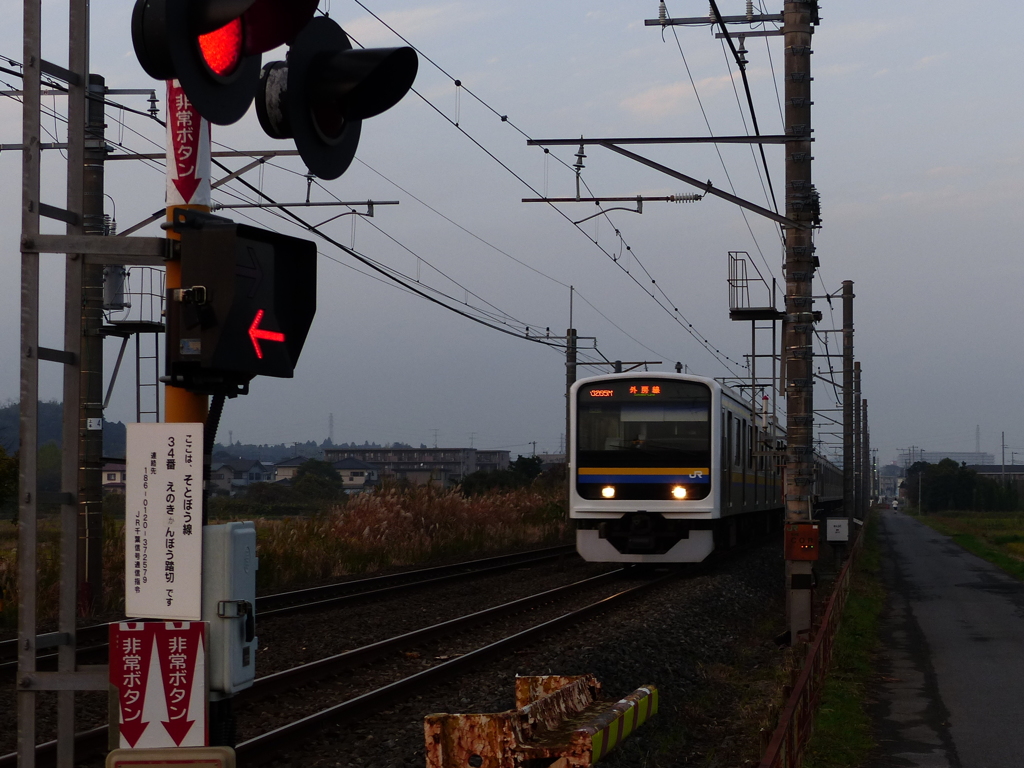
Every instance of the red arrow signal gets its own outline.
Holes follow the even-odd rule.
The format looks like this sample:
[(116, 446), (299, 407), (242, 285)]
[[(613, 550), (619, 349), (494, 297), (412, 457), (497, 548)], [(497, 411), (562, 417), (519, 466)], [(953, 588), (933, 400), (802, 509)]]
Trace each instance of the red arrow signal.
[(285, 334), (283, 333), (260, 329), (259, 325), (264, 315), (264, 310), (260, 308), (257, 312), (253, 321), (249, 328), (248, 332), (258, 359), (263, 359), (263, 354), (259, 342), (260, 339), (273, 342), (285, 342)]

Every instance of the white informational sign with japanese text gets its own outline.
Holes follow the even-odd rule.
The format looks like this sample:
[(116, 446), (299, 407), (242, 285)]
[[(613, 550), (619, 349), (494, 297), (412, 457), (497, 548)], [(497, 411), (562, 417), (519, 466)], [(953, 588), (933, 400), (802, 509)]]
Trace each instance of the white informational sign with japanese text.
[(125, 586), (127, 616), (185, 621), (201, 619), (202, 563), (203, 423), (132, 423), (127, 425), (126, 475)]

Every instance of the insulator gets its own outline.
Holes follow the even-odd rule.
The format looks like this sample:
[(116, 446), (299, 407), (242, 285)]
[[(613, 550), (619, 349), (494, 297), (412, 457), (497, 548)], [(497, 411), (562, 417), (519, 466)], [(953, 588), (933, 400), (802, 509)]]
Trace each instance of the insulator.
[(575, 156), (577, 161), (572, 165), (577, 171), (577, 173), (582, 170), (585, 166), (583, 161), (587, 156), (584, 152), (584, 146), (585, 145), (581, 144), (578, 151)]
[(659, 4), (658, 18), (663, 27), (666, 23), (668, 18), (667, 8), (664, 0), (662, 0)]
[(670, 201), (678, 204), (683, 203), (695, 202), (700, 201), (703, 197), (703, 195), (697, 194), (675, 194), (670, 196)]
[(746, 13), (748, 20), (752, 18), (754, 10), (753, 5), (753, 0), (746, 0)]

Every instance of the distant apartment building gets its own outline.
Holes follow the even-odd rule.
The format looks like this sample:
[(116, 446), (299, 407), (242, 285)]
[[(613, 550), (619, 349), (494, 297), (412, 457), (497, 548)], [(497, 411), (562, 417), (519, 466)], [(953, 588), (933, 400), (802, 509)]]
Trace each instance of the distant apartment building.
[(993, 454), (982, 452), (925, 451), (916, 449), (900, 453), (900, 464), (907, 467), (919, 461), (923, 461), (932, 464), (937, 464), (944, 459), (948, 458), (960, 464), (975, 465), (986, 465), (995, 464), (995, 459)]
[(1015, 488), (1019, 494), (1024, 492), (1024, 464), (994, 464), (968, 465), (967, 468), (976, 472), (979, 476), (988, 478), (1001, 485)]
[(878, 469), (877, 476), (879, 497), (890, 500), (899, 498), (899, 488), (905, 477), (906, 472), (904, 467), (896, 463), (882, 466)]
[(332, 464), (350, 458), (376, 465), (382, 476), (406, 480), (415, 485), (435, 484), (445, 487), (458, 483), (467, 475), (479, 470), (506, 470), (510, 464), (509, 451), (499, 450), (481, 450), (473, 448), (324, 448), (324, 459)]

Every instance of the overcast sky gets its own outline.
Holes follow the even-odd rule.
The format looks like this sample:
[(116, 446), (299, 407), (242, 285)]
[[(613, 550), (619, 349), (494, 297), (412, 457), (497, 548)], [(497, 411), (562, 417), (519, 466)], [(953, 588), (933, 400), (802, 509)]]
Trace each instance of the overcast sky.
[[(750, 350), (750, 327), (728, 320), (727, 253), (746, 250), (762, 272), (781, 278), (782, 246), (772, 223), (715, 198), (687, 204), (647, 203), (640, 214), (619, 210), (576, 226), (595, 206), (525, 204), (522, 197), (574, 195), (574, 148), (529, 148), (525, 137), (705, 136), (744, 134), (751, 127), (736, 72), (709, 27), (645, 28), (657, 2), (523, 0), (498, 3), (333, 0), (322, 6), (363, 46), (401, 44), (374, 13), (422, 51), (416, 90), (394, 109), (365, 123), (356, 162), (341, 179), (312, 186), (313, 200), (399, 200), (368, 219), (345, 216), (323, 226), (324, 232), (476, 317), (491, 316), (514, 336), (480, 325), (376, 276), (347, 254), (321, 240), (317, 315), (293, 380), (256, 379), (248, 396), (227, 403), (219, 437), (260, 444), (324, 439), (333, 413), (335, 441), (403, 442), (510, 449), (512, 454), (558, 450), (564, 431), (564, 356), (561, 350), (521, 339), (524, 327), (562, 337), (570, 321), (570, 285), (574, 286), (572, 324), (608, 360), (657, 361), (650, 370), (670, 370), (678, 360), (704, 376), (738, 375)], [(1024, 417), (1020, 408), (1023, 158), (1019, 40), (1024, 11), (1018, 3), (995, 2), (980, 14), (958, 2), (855, 2), (823, 2), (813, 41), (814, 179), (823, 201), (815, 295), (838, 292), (846, 279), (855, 281), (856, 353), (862, 364), (872, 439), (883, 463), (911, 444), (932, 450), (973, 451), (979, 426), (982, 449), (1000, 456), (1000, 432), (1024, 462)], [(18, 256), (20, 156), (0, 153), (0, 241), (9, 279), (0, 283), (0, 399), (18, 398)], [(633, 148), (660, 162), (753, 201), (767, 203), (750, 147), (677, 145)], [(138, 68), (130, 43), (128, 0), (92, 2), (93, 66), (112, 88), (159, 87)], [(671, 195), (696, 190), (598, 147), (588, 147), (582, 178), (595, 196)], [(154, 163), (120, 161), (107, 164), (108, 209), (122, 231), (163, 206), (163, 170)], [(761, 132), (781, 133), (782, 38), (748, 38), (749, 78)], [(307, 188), (300, 160), (284, 157), (245, 177), (280, 202), (304, 200)], [(158, 151), (164, 132), (153, 120), (108, 108), (107, 139), (132, 151)], [(62, 256), (44, 256), (42, 345), (62, 347)], [(252, 111), (235, 127), (214, 127), (213, 140), (235, 149), (290, 148), (263, 135)], [(64, 64), (65, 3), (45, 2), (44, 58)], [(134, 421), (134, 366), (123, 366), (106, 418)], [(62, 205), (64, 161), (52, 151), (44, 159), (44, 202)], [(0, 98), (0, 142), (20, 142), (20, 104)], [(265, 212), (236, 211), (225, 214), (299, 236), (301, 230)], [(20, 23), (0, 28), (0, 56), (22, 59)], [(783, 149), (768, 146), (769, 170), (781, 206), (784, 192)], [(823, 332), (841, 325), (841, 303), (818, 299)], [(60, 398), (57, 364), (43, 363), (42, 398)], [(704, 15), (708, 3), (668, 2), (672, 17)], [(227, 204), (251, 193), (235, 183), (214, 192), (214, 201)], [(314, 224), (345, 210), (317, 208), (297, 212)], [(815, 404), (835, 408), (833, 387), (819, 383)], [(724, 15), (744, 13), (740, 0), (719, 0)], [(145, 96), (110, 97), (144, 111)], [(20, 3), (2, 0), (11, 21), (20, 17)], [(61, 138), (65, 127), (51, 116), (43, 125)], [(107, 341), (107, 376), (117, 348)], [(836, 333), (828, 351), (841, 351)]]

